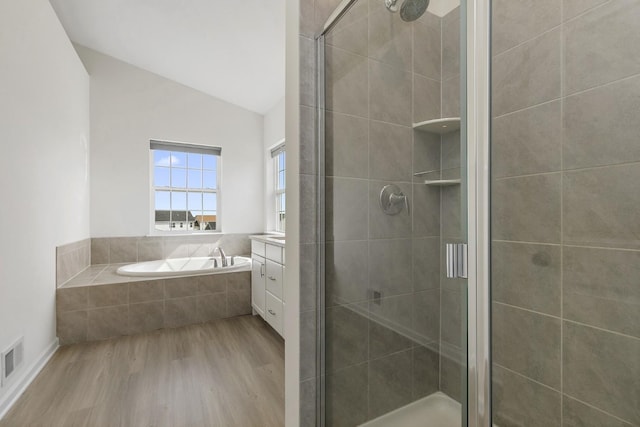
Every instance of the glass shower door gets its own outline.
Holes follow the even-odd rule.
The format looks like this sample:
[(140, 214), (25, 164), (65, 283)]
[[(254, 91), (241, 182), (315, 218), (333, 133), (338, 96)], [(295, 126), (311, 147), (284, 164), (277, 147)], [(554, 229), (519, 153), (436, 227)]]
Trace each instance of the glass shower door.
[(466, 232), (466, 151), (463, 115), (465, 70), (460, 65), (465, 37), (460, 37), (465, 5), (452, 5), (447, 8), (436, 2), (421, 15), (419, 9), (402, 9), (421, 2), (406, 1), (386, 6), (385, 0), (355, 0), (337, 14), (318, 41), (320, 78), (320, 165), (322, 282), (321, 287), (321, 393), (322, 423), (326, 426), (466, 426), (467, 368), (467, 282), (464, 271)]

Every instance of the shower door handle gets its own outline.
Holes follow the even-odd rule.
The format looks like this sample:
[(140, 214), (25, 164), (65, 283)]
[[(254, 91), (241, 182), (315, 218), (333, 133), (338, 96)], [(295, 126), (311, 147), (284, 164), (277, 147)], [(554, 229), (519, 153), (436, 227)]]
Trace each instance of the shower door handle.
[(459, 244), (446, 244), (446, 278), (468, 278), (467, 269), (467, 244), (461, 243)]

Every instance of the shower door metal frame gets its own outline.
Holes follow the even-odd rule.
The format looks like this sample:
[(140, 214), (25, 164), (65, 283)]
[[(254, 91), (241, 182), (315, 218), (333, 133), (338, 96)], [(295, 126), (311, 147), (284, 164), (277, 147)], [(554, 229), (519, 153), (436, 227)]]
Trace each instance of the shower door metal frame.
[[(491, 427), (491, 354), (490, 253), (490, 195), (491, 65), (491, 0), (462, 0), (460, 4), (465, 4), (466, 30), (466, 57), (462, 59), (466, 64), (466, 101), (467, 191), (467, 240), (468, 244), (467, 317), (467, 427)], [(325, 356), (326, 342), (324, 334), (325, 310), (325, 160), (324, 156), (325, 144), (325, 35), (357, 0), (342, 0), (325, 23), (321, 32), (316, 37), (316, 88), (317, 94), (316, 131), (318, 168), (317, 183), (317, 231), (318, 243), (317, 266), (317, 289), (318, 307), (317, 318), (316, 427), (325, 427)]]
[(466, 11), (466, 83), (467, 183), (468, 187), (467, 198), (468, 255), (467, 310), (468, 333), (467, 346), (468, 367), (467, 380), (468, 427), (491, 427), (491, 310), (490, 287), (491, 248), (490, 239), (490, 188), (491, 82), (491, 0), (468, 0)]
[(316, 427), (325, 427), (325, 394), (326, 386), (325, 353), (326, 349), (325, 328), (325, 312), (326, 308), (325, 297), (326, 282), (325, 275), (326, 262), (325, 257), (326, 240), (325, 185), (326, 181), (325, 158), (325, 35), (326, 30), (316, 37), (316, 102), (317, 106), (316, 119), (317, 162), (318, 166), (317, 177), (317, 237), (318, 241), (316, 258), (317, 268), (317, 283), (316, 344), (316, 400), (315, 405)]

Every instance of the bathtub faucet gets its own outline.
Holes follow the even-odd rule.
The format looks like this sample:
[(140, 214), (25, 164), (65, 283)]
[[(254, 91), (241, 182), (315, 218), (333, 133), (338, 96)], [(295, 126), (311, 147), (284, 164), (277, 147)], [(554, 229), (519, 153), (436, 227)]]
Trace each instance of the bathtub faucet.
[(217, 250), (220, 254), (222, 267), (227, 267), (228, 265), (227, 257), (226, 256), (223, 249), (219, 246), (214, 249), (215, 252)]

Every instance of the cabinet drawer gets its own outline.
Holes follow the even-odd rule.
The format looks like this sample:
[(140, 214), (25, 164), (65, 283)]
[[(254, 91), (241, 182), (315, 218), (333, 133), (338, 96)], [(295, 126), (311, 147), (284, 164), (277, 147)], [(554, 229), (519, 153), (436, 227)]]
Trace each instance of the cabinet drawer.
[(266, 244), (258, 241), (252, 240), (251, 243), (251, 249), (252, 253), (254, 253), (263, 257), (265, 256), (265, 248)]
[(283, 303), (277, 298), (270, 293), (266, 291), (266, 309), (265, 313), (266, 321), (281, 335), (283, 335), (283, 315), (284, 317)]
[(282, 252), (282, 248), (279, 246), (271, 245), (267, 244), (266, 247), (266, 258), (273, 261), (281, 264), (283, 263)]
[(266, 262), (266, 290), (268, 291), (278, 298), (282, 300), (283, 286), (283, 267), (279, 264), (267, 259)]

